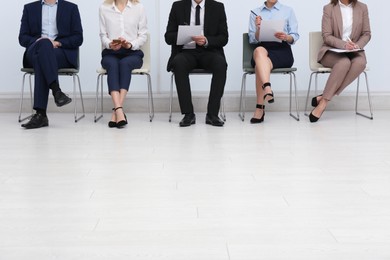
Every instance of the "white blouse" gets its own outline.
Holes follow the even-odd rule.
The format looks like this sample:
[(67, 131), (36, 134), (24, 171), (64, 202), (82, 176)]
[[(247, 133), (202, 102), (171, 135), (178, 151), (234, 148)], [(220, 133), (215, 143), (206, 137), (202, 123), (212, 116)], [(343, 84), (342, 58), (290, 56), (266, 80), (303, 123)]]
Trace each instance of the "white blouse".
[(148, 29), (147, 28), (147, 20), (144, 8), (142, 4), (129, 1), (128, 2), (123, 12), (120, 12), (114, 3), (110, 4), (103, 3), (100, 7), (99, 11), (100, 29), (100, 36), (103, 50), (105, 48), (110, 49), (109, 45), (113, 39), (117, 39), (122, 36), (126, 41), (130, 42), (132, 46), (132, 50), (138, 50), (146, 42)]
[(353, 19), (353, 8), (352, 3), (348, 5), (344, 5), (341, 1), (339, 3), (342, 16), (343, 24), (343, 36), (342, 40), (347, 41), (348, 41), (348, 39), (351, 35), (352, 31)]

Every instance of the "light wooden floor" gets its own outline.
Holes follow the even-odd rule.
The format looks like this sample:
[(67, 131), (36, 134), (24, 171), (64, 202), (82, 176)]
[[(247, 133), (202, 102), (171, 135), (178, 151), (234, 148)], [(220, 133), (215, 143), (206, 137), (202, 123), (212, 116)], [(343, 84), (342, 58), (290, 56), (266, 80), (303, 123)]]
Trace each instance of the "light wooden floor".
[(146, 114), (128, 114), (129, 126), (125, 129), (110, 129), (106, 126), (108, 114), (98, 123), (93, 123), (91, 114), (75, 125), (71, 114), (49, 114), (50, 127), (36, 130), (23, 130), (16, 121), (16, 114), (0, 114), (1, 125), (0, 204), (0, 260), (7, 260), (192, 260), (390, 260), (390, 111), (376, 111), (373, 121), (356, 116), (351, 112), (326, 112), (318, 124), (310, 124), (307, 117), (302, 116), (298, 123), (285, 113), (267, 113), (265, 124), (255, 125), (240, 121), (236, 113), (229, 113), (225, 127), (215, 128), (204, 124), (204, 114), (197, 114), (197, 124), (189, 128), (178, 128), (180, 115), (175, 113), (172, 124), (167, 122), (167, 114), (157, 114), (153, 123), (149, 122)]

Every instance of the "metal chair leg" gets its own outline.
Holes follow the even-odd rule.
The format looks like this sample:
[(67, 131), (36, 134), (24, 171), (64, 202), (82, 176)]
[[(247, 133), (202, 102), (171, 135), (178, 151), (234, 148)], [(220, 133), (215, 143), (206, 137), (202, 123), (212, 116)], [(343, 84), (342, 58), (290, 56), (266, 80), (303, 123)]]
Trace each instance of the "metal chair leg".
[(309, 100), (310, 93), (312, 82), (312, 78), (315, 73), (317, 76), (317, 72), (312, 72), (310, 76), (309, 84), (305, 103), (304, 115), (309, 116), (308, 112), (307, 111), (308, 104)]
[[(296, 77), (294, 72), (291, 72), (290, 75), (290, 99), (289, 110), (290, 116), (294, 118), (295, 120), (299, 121), (299, 110), (297, 96), (297, 88)], [(295, 96), (294, 94), (295, 99), (296, 115), (296, 116), (292, 114), (292, 85), (294, 81), (294, 88)]]
[(246, 78), (248, 74), (249, 73), (245, 72), (242, 77), (241, 91), (240, 98), (239, 112), (239, 116), (244, 123), (245, 116), (246, 104)]
[(169, 122), (171, 122), (172, 114), (172, 107), (173, 91), (173, 85), (174, 77), (174, 73), (172, 73), (171, 77), (170, 92), (169, 105), (170, 103), (169, 110)]
[(151, 123), (154, 117), (154, 108), (153, 95), (151, 81), (151, 77), (149, 73), (144, 74), (147, 76), (148, 92), (148, 99), (149, 117)]
[[(31, 80), (32, 74), (30, 73), (24, 73), (22, 81), (22, 85), (20, 99), (19, 113), (18, 120), (19, 123), (31, 118), (33, 114), (33, 106), (32, 99), (33, 101), (32, 94), (32, 84)], [(30, 115), (23, 118), (22, 119), (22, 114), (24, 97), (24, 93), (25, 79), (27, 75), (29, 75), (29, 79), (30, 95), (31, 110), (31, 114)]]
[(365, 81), (367, 90), (368, 101), (369, 105), (370, 115), (366, 115), (359, 112), (358, 111), (359, 90), (360, 84), (360, 76), (358, 77), (357, 82), (357, 91), (356, 96), (355, 111), (356, 115), (359, 115), (368, 119), (373, 120), (373, 115), (371, 98), (370, 91), (368, 83), (368, 79), (367, 74), (364, 70)]
[[(75, 114), (74, 113), (76, 123), (80, 120), (85, 117), (85, 111), (83, 99), (82, 93), (81, 86), (80, 78), (79, 78), (78, 74), (73, 74), (74, 88), (74, 92), (75, 106), (74, 110)], [(78, 84), (78, 88), (79, 92), (81, 105), (82, 111), (82, 115), (79, 117), (78, 118), (77, 107), (77, 98), (76, 83)]]
[[(103, 80), (104, 74), (99, 74), (97, 78), (96, 93), (95, 104), (95, 108), (94, 121), (95, 123), (100, 120), (103, 116)], [(100, 95), (101, 95), (100, 102), (101, 103), (100, 105), (101, 111), (99, 116), (97, 115), (99, 99), (99, 87), (101, 88)]]
[(226, 122), (226, 118), (225, 107), (224, 97), (221, 98), (220, 114), (221, 117), (224, 122)]

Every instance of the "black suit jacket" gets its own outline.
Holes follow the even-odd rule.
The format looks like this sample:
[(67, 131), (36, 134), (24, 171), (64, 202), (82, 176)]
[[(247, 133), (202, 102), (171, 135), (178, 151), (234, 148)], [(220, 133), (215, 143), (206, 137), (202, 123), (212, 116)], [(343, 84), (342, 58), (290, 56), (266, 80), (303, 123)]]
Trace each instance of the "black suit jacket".
[[(55, 40), (62, 43), (61, 49), (62, 48), (69, 63), (76, 67), (77, 67), (78, 48), (83, 43), (83, 33), (79, 11), (77, 5), (63, 0), (58, 0), (57, 19), (58, 36)], [(19, 41), (20, 45), (26, 48), (26, 51), (35, 41), (41, 37), (42, 29), (42, 2), (40, 0), (25, 5), (22, 16), (19, 37)], [(24, 54), (23, 63), (25, 67), (27, 65)]]
[[(209, 51), (217, 52), (225, 58), (223, 48), (228, 42), (228, 31), (226, 14), (223, 3), (212, 0), (205, 0), (204, 30), (204, 34), (208, 41), (208, 46), (205, 48)], [(169, 17), (168, 23), (165, 35), (165, 40), (168, 45), (171, 45), (171, 55), (168, 62), (167, 70), (171, 72), (171, 62), (177, 53), (182, 52), (183, 46), (176, 45), (179, 25), (183, 25), (190, 24), (191, 12), (191, 0), (181, 0), (173, 3)]]

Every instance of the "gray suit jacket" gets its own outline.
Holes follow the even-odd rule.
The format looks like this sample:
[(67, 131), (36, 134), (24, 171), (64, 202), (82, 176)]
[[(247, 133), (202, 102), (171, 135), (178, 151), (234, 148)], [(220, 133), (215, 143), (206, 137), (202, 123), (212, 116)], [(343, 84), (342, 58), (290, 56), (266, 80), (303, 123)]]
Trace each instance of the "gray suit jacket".
[[(342, 40), (343, 29), (343, 25), (342, 16), (339, 4), (334, 5), (330, 4), (324, 6), (323, 10), (322, 25), (322, 34), (324, 43), (319, 52), (317, 60), (319, 62), (323, 57), (326, 52), (331, 48), (335, 48), (344, 49), (346, 42)], [(363, 49), (369, 41), (371, 37), (371, 32), (367, 5), (358, 1), (353, 7), (353, 23), (352, 27), (351, 40), (356, 43), (359, 47)], [(364, 56), (364, 51), (360, 53)]]

